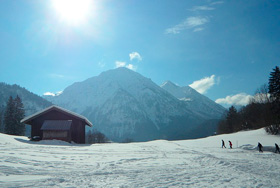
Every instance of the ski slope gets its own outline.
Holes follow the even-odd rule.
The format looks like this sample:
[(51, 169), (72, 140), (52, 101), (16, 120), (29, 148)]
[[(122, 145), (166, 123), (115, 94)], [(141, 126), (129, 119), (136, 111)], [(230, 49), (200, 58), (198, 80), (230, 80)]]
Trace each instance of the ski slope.
[[(231, 134), (215, 136), (201, 139), (178, 141), (170, 141), (160, 140), (140, 143), (118, 144), (119, 143), (86, 145), (71, 144), (60, 141), (49, 141), (31, 142), (25, 137), (11, 136), (0, 134), (0, 187), (120, 187), (124, 188), (143, 187), (280, 187), (280, 154), (273, 153), (274, 149), (274, 143), (280, 144), (280, 137), (277, 136), (267, 135), (263, 129), (258, 130), (242, 132)], [(231, 140), (233, 144), (233, 149), (221, 149), (221, 138), (225, 141), (228, 147), (228, 140)], [(256, 147), (258, 142), (261, 142), (264, 147), (264, 153), (259, 153)]]

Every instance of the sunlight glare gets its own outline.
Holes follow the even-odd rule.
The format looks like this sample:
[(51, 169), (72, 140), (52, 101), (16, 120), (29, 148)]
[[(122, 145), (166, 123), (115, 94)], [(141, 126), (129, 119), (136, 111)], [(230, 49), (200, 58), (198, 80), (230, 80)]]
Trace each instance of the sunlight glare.
[(86, 21), (87, 17), (89, 16), (90, 10), (91, 0), (53, 0), (52, 3), (54, 7), (63, 22), (64, 21), (68, 23), (68, 24), (75, 25), (81, 24), (82, 22)]

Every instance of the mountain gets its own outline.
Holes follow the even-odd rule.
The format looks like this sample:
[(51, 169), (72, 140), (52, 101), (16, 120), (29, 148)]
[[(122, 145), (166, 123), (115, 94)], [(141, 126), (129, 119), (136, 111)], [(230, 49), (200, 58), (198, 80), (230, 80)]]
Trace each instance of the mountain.
[(43, 109), (52, 105), (52, 103), (33, 93), (24, 88), (17, 85), (16, 84), (12, 85), (7, 84), (3, 83), (0, 82), (0, 108), (2, 105), (2, 109), (5, 106), (10, 96), (12, 96), (14, 99), (17, 95), (21, 98), (24, 105), (25, 111), (25, 115), (27, 116), (32, 114)]
[[(6, 104), (10, 96), (14, 98), (18, 95), (22, 100), (24, 106), (25, 112), (25, 116), (31, 115), (32, 114), (43, 109), (52, 105), (52, 103), (48, 101), (37, 95), (30, 92), (26, 89), (17, 85), (11, 85), (0, 82), (0, 121), (3, 120), (3, 116), (6, 106)], [(28, 135), (29, 137), (30, 126), (25, 127), (27, 131), (26, 135)], [(0, 130), (4, 129), (0, 126)], [(0, 122), (0, 125), (2, 125), (2, 122)]]
[(205, 115), (206, 116), (210, 119), (220, 119), (222, 114), (224, 113), (226, 109), (220, 105), (216, 103), (207, 97), (201, 94), (192, 88), (188, 86), (185, 86), (181, 87), (177, 85), (176, 85), (170, 81), (167, 81), (161, 85), (161, 89), (162, 88), (171, 94), (175, 97), (184, 102), (187, 106), (187, 108), (194, 112)]
[(129, 138), (138, 141), (143, 141), (157, 139), (169, 139), (169, 140), (190, 138), (192, 134), (191, 130), (204, 123), (210, 117), (205, 113), (199, 113), (188, 108), (185, 102), (179, 100), (175, 97), (150, 80), (135, 72), (126, 68), (118, 68), (101, 73), (99, 76), (90, 78), (82, 82), (78, 82), (66, 88), (63, 93), (50, 99), (52, 103), (83, 115), (89, 119), (98, 130), (114, 141), (122, 141)]

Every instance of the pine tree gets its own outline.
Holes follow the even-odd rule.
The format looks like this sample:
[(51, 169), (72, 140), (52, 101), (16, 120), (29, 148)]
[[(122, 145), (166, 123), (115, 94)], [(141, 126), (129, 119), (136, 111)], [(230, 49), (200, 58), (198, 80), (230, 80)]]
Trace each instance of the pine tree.
[(14, 100), (11, 95), (10, 96), (6, 106), (6, 109), (4, 115), (4, 131), (6, 134), (17, 135), (24, 135), (25, 131), (25, 125), (19, 122), (24, 118), (24, 107), (22, 101), (18, 95)]
[(0, 130), (1, 134), (3, 132), (3, 128), (2, 125), (3, 127), (2, 118), (2, 109), (0, 107)]
[(270, 74), (269, 83), (269, 93), (271, 98), (272, 104), (271, 106), (273, 114), (274, 114), (276, 118), (275, 123), (266, 128), (266, 131), (272, 134), (280, 134), (280, 71), (278, 66), (276, 66)]
[(274, 101), (280, 102), (280, 71), (278, 66), (276, 66), (270, 74), (269, 83), (269, 92)]
[(16, 130), (16, 135), (24, 135), (25, 133), (25, 126), (24, 124), (20, 122), (24, 117), (25, 111), (24, 112), (24, 107), (21, 99), (18, 95), (14, 100), (15, 107), (14, 114)]
[(8, 134), (16, 135), (16, 127), (15, 123), (16, 124), (14, 117), (15, 106), (14, 101), (12, 97), (13, 96), (10, 96), (6, 106), (6, 109), (4, 115), (4, 126), (5, 124), (4, 131), (7, 135)]
[(233, 106), (232, 105), (229, 109), (229, 110), (226, 117), (226, 121), (228, 125), (229, 132), (234, 132), (238, 130), (237, 126), (238, 118), (238, 113), (235, 107)]

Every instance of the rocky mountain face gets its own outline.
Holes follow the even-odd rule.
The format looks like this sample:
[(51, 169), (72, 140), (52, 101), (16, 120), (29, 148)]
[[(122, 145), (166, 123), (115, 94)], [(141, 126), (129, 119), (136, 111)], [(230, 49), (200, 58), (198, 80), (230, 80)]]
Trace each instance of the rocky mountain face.
[[(98, 130), (102, 132), (113, 141), (122, 141), (126, 139), (132, 139), (135, 141), (143, 141), (157, 139), (170, 139), (168, 140), (193, 138), (193, 134), (192, 130), (196, 130), (197, 127), (204, 125), (207, 120), (220, 117), (223, 111), (219, 114), (219, 110), (215, 109), (209, 114), (206, 110), (211, 109), (211, 105), (195, 104), (200, 108), (194, 111), (195, 107), (183, 100), (180, 100), (165, 87), (165, 89), (157, 85), (149, 79), (144, 77), (140, 74), (126, 68), (118, 68), (116, 69), (107, 71), (102, 73), (98, 76), (90, 78), (82, 82), (75, 83), (64, 90), (62, 94), (52, 97), (47, 97), (51, 102), (62, 107), (78, 113), (88, 118)], [(194, 104), (196, 100), (193, 98), (189, 100)]]
[(192, 111), (203, 115), (210, 119), (220, 119), (222, 114), (224, 113), (226, 109), (220, 105), (216, 103), (207, 97), (199, 93), (191, 87), (187, 86), (179, 87), (181, 86), (176, 85), (170, 81), (167, 81), (161, 85), (161, 89), (162, 88), (171, 94), (178, 99), (184, 102), (188, 109)]

